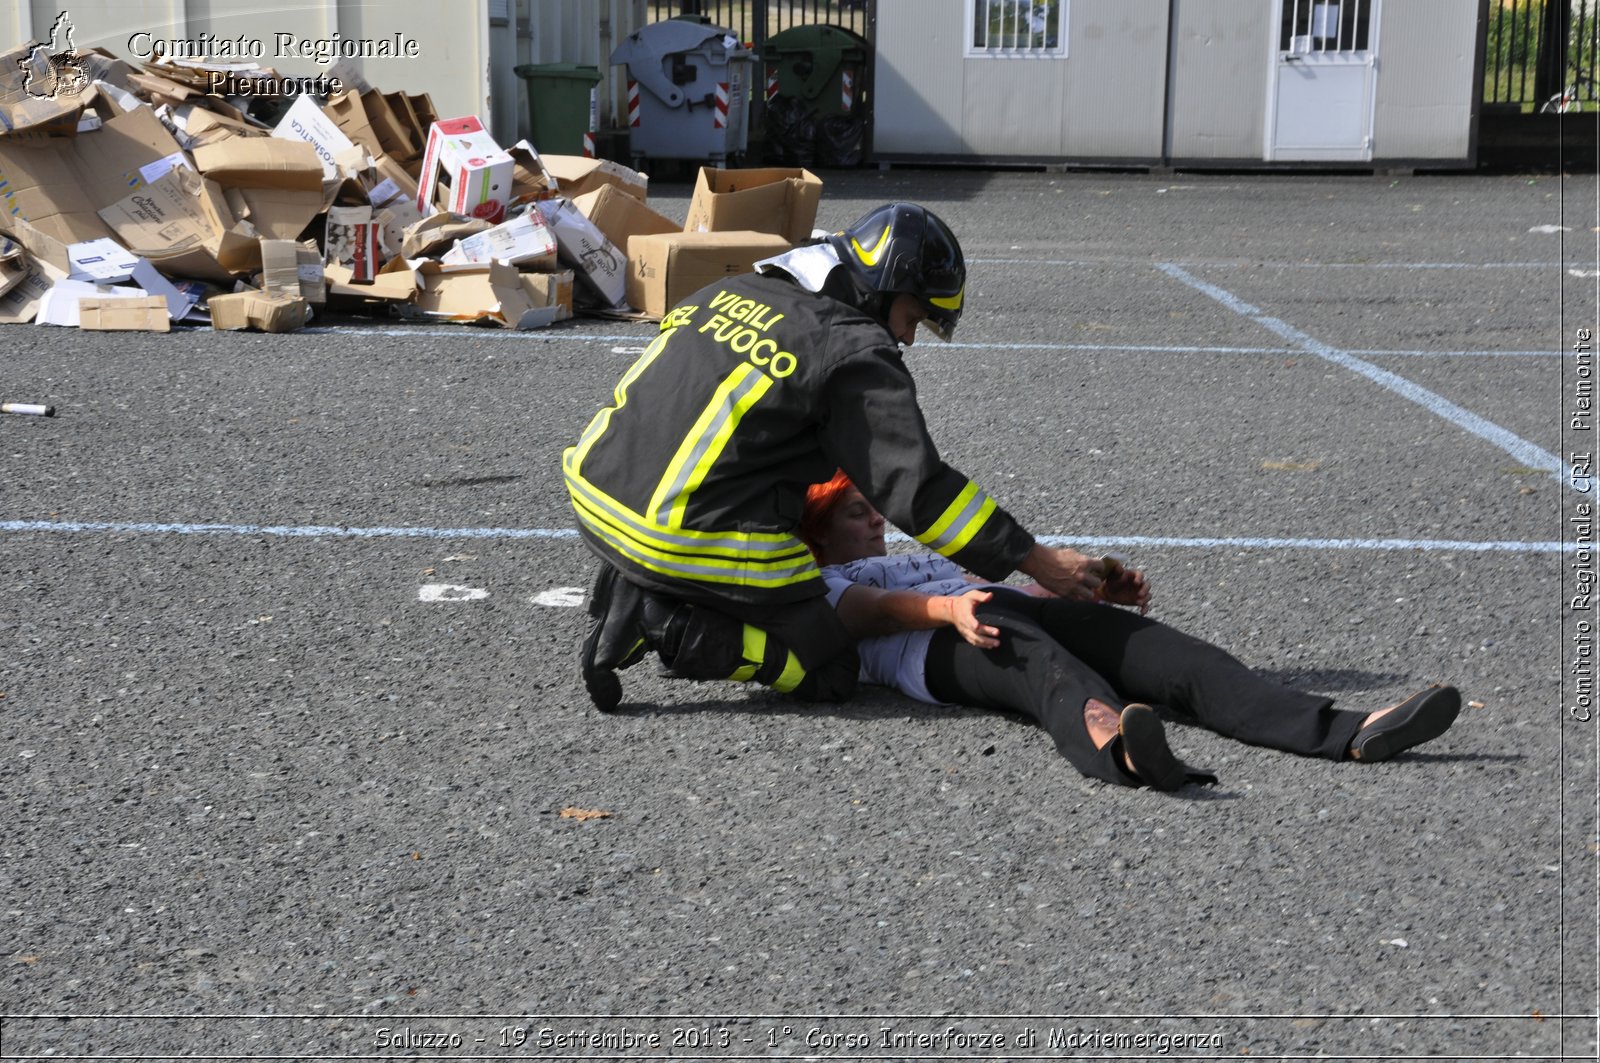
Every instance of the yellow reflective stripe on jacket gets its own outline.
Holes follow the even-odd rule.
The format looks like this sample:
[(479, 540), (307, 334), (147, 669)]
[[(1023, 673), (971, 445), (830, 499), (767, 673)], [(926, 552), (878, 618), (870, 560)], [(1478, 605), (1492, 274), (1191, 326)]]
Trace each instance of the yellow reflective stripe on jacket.
[(708, 471), (724, 449), (745, 414), (773, 386), (773, 380), (750, 363), (741, 363), (718, 387), (675, 454), (648, 505), (648, 509), (658, 524), (674, 527), (681, 525), (689, 498), (703, 482)]
[(614, 405), (603, 409), (595, 415), (575, 446), (564, 451), (564, 464), (575, 470), (580, 468), (583, 460), (594, 443), (605, 432), (612, 414), (626, 405), (628, 386), (642, 374), (662, 351), (669, 339), (677, 330), (675, 326), (661, 331), (619, 381), (614, 390)]
[(959, 551), (980, 531), (990, 515), (996, 510), (996, 503), (971, 481), (928, 530), (916, 536), (917, 541), (948, 557)]
[(794, 534), (779, 532), (700, 531), (695, 529), (659, 525), (621, 503), (579, 475), (572, 461), (567, 459), (564, 463), (565, 480), (575, 505), (585, 506), (609, 522), (625, 528), (635, 537), (647, 539), (666, 549), (715, 555), (720, 554), (761, 562), (788, 555), (809, 551)]
[(596, 522), (588, 512), (580, 509), (579, 518), (586, 527), (620, 555), (643, 568), (670, 577), (698, 582), (771, 589), (790, 586), (816, 579), (819, 574), (815, 561), (808, 558), (798, 559), (783, 567), (753, 568), (749, 565), (683, 555), (675, 555), (649, 549), (621, 535), (611, 526)]
[(667, 576), (697, 581), (765, 588), (783, 587), (817, 578), (819, 570), (809, 550), (797, 538), (779, 533), (712, 533), (660, 527), (624, 507), (572, 473), (569, 466), (566, 479), (575, 510), (583, 526), (623, 556), (642, 567)]
[(629, 544), (634, 552), (656, 557), (665, 563), (676, 562), (693, 563), (699, 570), (736, 572), (769, 570), (775, 572), (792, 570), (798, 563), (813, 562), (804, 546), (796, 541), (794, 548), (780, 553), (771, 551), (762, 555), (728, 546), (729, 538), (722, 539), (716, 547), (704, 549), (678, 542), (663, 541), (660, 535), (640, 534), (629, 524), (594, 506), (580, 494), (572, 494), (577, 515), (589, 529), (611, 541)]

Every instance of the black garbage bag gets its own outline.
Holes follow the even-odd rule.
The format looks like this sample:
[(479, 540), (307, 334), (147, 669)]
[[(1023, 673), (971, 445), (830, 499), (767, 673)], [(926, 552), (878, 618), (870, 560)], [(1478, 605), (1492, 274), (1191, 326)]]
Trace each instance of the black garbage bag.
[(818, 127), (817, 117), (813, 110), (801, 100), (779, 96), (769, 101), (766, 110), (766, 148), (769, 159), (776, 165), (808, 167), (812, 166)]
[(859, 111), (855, 114), (835, 116), (823, 119), (818, 123), (815, 138), (815, 154), (818, 165), (826, 167), (858, 167), (863, 160), (865, 124), (865, 115)]

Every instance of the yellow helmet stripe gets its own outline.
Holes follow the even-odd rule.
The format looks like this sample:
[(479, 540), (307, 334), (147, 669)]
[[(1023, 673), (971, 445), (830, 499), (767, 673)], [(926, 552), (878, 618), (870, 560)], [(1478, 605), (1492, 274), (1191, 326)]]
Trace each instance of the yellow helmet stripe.
[(953, 310), (960, 310), (962, 305), (964, 289), (951, 297), (930, 297), (928, 301), (934, 306), (944, 309)]
[(885, 247), (890, 233), (890, 226), (886, 224), (882, 233), (873, 248), (869, 251), (863, 248), (859, 242), (852, 236), (851, 243), (857, 256), (866, 266), (871, 267), (875, 266)]

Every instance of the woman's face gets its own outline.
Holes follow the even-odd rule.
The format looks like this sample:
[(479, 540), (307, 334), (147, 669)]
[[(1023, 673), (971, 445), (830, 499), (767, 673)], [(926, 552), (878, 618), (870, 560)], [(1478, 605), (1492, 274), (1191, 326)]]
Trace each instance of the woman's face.
[(825, 564), (841, 564), (868, 557), (883, 556), (887, 553), (884, 537), (885, 520), (855, 487), (851, 487), (842, 495), (839, 503), (833, 510), (825, 532), (819, 539)]

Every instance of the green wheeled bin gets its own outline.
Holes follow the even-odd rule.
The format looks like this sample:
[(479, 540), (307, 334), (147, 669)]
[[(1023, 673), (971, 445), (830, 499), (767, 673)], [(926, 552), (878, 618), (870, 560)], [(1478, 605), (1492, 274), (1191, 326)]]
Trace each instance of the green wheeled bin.
[(596, 87), (602, 76), (597, 67), (569, 64), (526, 64), (515, 67), (515, 73), (525, 82), (529, 107), (530, 140), (539, 152), (556, 155), (590, 155), (585, 149), (584, 134), (594, 132), (597, 119)]
[(854, 166), (862, 161), (864, 135), (871, 108), (865, 84), (872, 49), (869, 41), (840, 26), (801, 24), (768, 38), (761, 52), (766, 70), (767, 148), (780, 156), (780, 161), (819, 165)]

